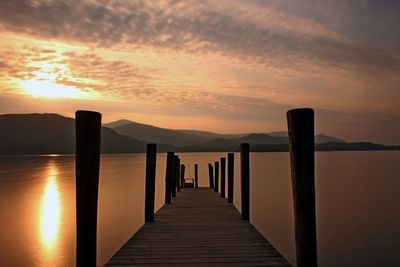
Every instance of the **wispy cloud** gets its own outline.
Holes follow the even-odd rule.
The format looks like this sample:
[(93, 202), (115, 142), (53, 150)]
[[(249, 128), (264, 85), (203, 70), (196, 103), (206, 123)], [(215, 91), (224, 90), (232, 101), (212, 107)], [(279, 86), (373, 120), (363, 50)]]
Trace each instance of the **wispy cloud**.
[[(330, 0), (296, 1), (288, 0), (210, 1), (188, 1), (172, 0), (158, 1), (26, 0), (0, 1), (0, 81), (2, 94), (19, 91), (14, 81), (51, 76), (56, 83), (77, 88), (85, 92), (95, 92), (101, 96), (98, 102), (103, 109), (112, 106), (119, 112), (126, 114), (130, 112), (188, 117), (205, 116), (222, 120), (258, 121), (266, 130), (285, 126), (279, 122), (287, 108), (306, 105), (333, 112), (339, 122), (344, 114), (387, 114), (397, 119), (400, 114), (398, 107), (400, 77), (399, 34), (393, 26), (398, 20), (399, 4), (394, 1)], [(16, 44), (13, 38), (25, 39)]]

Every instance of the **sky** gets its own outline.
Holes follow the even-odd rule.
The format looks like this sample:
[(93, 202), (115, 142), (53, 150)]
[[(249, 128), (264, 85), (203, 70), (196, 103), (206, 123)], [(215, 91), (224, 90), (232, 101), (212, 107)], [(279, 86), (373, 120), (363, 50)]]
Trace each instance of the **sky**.
[(24, 0), (0, 0), (0, 113), (58, 113), (72, 118), (77, 109), (95, 110), (103, 113), (103, 122), (126, 119), (168, 128), (205, 130), (222, 133), (237, 133), (283, 131), (287, 129), (286, 111), (293, 108), (304, 107), (314, 108), (316, 113), (316, 131), (352, 141), (372, 141), (387, 144), (400, 144), (400, 0), (217, 0), (191, 1), (169, 0), (160, 1)]

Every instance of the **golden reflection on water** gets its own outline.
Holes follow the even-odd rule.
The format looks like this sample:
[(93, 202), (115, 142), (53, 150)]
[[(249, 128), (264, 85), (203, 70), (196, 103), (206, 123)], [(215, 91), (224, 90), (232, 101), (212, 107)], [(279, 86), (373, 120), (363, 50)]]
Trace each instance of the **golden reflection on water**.
[(58, 170), (57, 165), (50, 161), (47, 170), (47, 180), (42, 197), (39, 211), (40, 213), (39, 217), (40, 221), (39, 226), (40, 240), (42, 248), (43, 253), (45, 256), (45, 261), (49, 263), (54, 259), (55, 253), (57, 250), (59, 235), (61, 219), (61, 210), (60, 195), (58, 187), (57, 178)]

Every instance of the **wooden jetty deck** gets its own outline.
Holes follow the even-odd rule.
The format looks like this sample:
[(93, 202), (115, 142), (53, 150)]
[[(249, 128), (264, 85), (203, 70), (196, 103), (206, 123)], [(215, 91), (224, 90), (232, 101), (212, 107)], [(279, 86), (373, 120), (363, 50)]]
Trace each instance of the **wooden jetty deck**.
[(211, 188), (186, 188), (177, 193), (177, 197), (172, 199), (172, 204), (167, 204), (156, 213), (154, 222), (146, 223), (109, 261), (105, 266), (148, 266), (152, 265), (189, 266), (291, 266), (259, 232), (247, 220), (242, 220), (241, 215), (233, 205), (229, 203)]
[[(171, 151), (167, 152), (165, 184), (165, 206), (154, 215), (155, 187), (157, 144), (147, 144), (146, 159), (145, 196), (145, 224), (111, 259), (105, 266), (161, 265), (222, 266), (291, 266), (249, 222), (250, 212), (250, 143), (241, 143), (240, 148), (241, 214), (232, 206), (234, 182), (234, 153), (228, 153), (228, 167), (224, 157), (208, 165), (209, 173), (209, 188), (198, 189), (198, 165), (195, 163), (194, 189), (185, 188), (178, 192), (185, 184), (185, 165), (180, 163), (180, 158)], [(314, 110), (307, 108), (300, 108), (287, 111), (290, 160), (295, 224), (296, 267), (318, 267), (317, 249), (315, 199)], [(101, 113), (88, 111), (76, 111), (76, 132), (76, 267), (95, 267), (97, 256), (97, 214), (100, 161)], [(227, 168), (228, 201), (224, 199)], [(221, 181), (221, 198), (218, 192)], [(221, 170), (221, 180), (218, 178)]]

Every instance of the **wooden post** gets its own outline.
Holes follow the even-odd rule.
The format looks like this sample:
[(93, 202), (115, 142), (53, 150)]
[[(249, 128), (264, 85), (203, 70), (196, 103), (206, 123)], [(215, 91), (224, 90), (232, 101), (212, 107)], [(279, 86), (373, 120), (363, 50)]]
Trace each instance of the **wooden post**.
[(170, 177), (171, 185), (170, 189), (171, 191), (171, 195), (172, 197), (176, 197), (177, 184), (176, 178), (177, 170), (176, 165), (177, 161), (177, 157), (175, 154), (173, 160), (172, 164), (171, 179)]
[(289, 147), (291, 167), (291, 174), (293, 194), (294, 213), (295, 223), (296, 257), (297, 267), (312, 267), (317, 266), (317, 250), (316, 227), (315, 194), (315, 173), (314, 138), (314, 110), (307, 108), (288, 110), (287, 114), (289, 143)]
[(249, 144), (247, 143), (243, 143), (240, 145), (241, 157), (241, 197), (242, 215), (242, 219), (245, 220), (249, 220), (250, 216), (250, 182), (249, 161)]
[(228, 203), (233, 203), (234, 182), (234, 153), (228, 153)]
[(194, 167), (195, 185), (194, 183), (195, 188), (198, 188), (198, 164), (195, 164)]
[(212, 164), (208, 164), (209, 170), (209, 182), (210, 188), (213, 188), (214, 186), (214, 181), (213, 172), (213, 168)]
[(177, 169), (176, 176), (176, 182), (178, 187), (178, 183), (181, 190), (182, 188), (182, 186), (180, 180), (181, 174), (180, 163), (181, 161), (179, 157), (178, 156), (176, 163), (176, 171)]
[(77, 111), (75, 115), (76, 139), (76, 202), (76, 267), (96, 267), (97, 235), (97, 216), (100, 157), (101, 123), (101, 114), (96, 112), (86, 111)]
[(217, 161), (215, 161), (214, 164), (215, 177), (213, 178), (215, 179), (214, 186), (214, 191), (217, 192), (219, 191), (219, 162)]
[(176, 171), (175, 174), (176, 188), (178, 192), (179, 192), (181, 188), (180, 177), (180, 160), (178, 156), (174, 156), (176, 157), (175, 166)]
[(181, 164), (181, 171), (180, 169), (181, 174), (180, 172), (181, 178), (181, 187), (184, 188), (185, 176), (185, 165), (183, 164)]
[(165, 204), (170, 204), (171, 202), (171, 187), (172, 187), (171, 183), (172, 175), (172, 171), (174, 159), (174, 152), (168, 152), (167, 155), (166, 171), (165, 182)]
[(146, 159), (146, 174), (145, 197), (145, 222), (154, 222), (154, 214), (155, 192), (155, 184), (156, 168), (157, 148), (157, 144), (147, 144)]
[(226, 157), (225, 159), (224, 157), (220, 159), (221, 165), (221, 191), (220, 195), (221, 197), (225, 197), (225, 188), (226, 180), (225, 182), (226, 166)]

